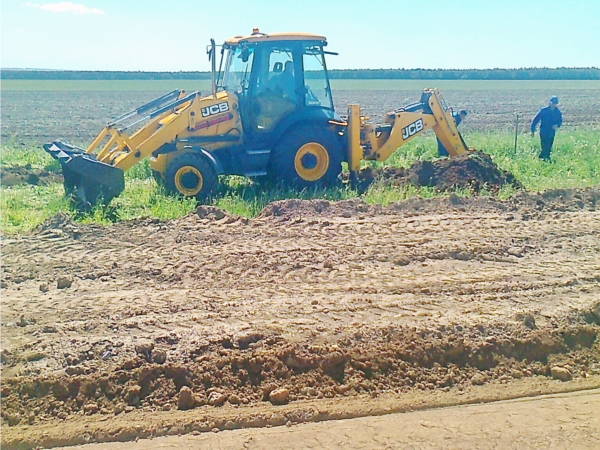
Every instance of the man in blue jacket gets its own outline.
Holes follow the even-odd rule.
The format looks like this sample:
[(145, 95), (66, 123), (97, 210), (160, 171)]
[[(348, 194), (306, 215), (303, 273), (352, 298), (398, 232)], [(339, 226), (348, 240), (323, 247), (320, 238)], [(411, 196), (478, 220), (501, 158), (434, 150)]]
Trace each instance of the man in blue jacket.
[(541, 151), (538, 158), (550, 161), (550, 155), (556, 131), (562, 124), (562, 116), (561, 112), (558, 108), (558, 99), (556, 96), (552, 96), (549, 101), (549, 105), (540, 109), (540, 110), (534, 118), (531, 124), (530, 130), (533, 137), (538, 123), (540, 123), (540, 131)]

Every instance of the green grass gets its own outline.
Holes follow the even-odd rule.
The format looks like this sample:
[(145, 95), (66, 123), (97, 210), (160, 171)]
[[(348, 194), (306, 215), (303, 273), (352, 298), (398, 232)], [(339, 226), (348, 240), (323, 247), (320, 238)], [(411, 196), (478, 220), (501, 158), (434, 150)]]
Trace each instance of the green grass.
[(54, 184), (50, 186), (21, 186), (17, 188), (0, 188), (0, 230), (7, 233), (13, 233), (31, 230), (48, 218), (62, 211), (71, 211), (67, 201), (64, 197), (64, 191), (62, 186), (58, 184)]
[[(557, 133), (552, 152), (552, 163), (541, 161), (538, 157), (540, 149), (539, 134), (531, 137), (529, 133), (520, 133), (517, 138), (517, 146), (515, 150), (515, 135), (509, 132), (495, 132), (491, 133), (474, 132), (463, 135), (469, 147), (482, 151), (490, 155), (495, 163), (502, 169), (510, 172), (530, 191), (541, 191), (549, 189), (585, 187), (600, 184), (600, 128), (589, 130), (575, 130)], [(397, 167), (408, 167), (415, 161), (436, 159), (437, 149), (433, 136), (409, 142), (389, 158), (383, 165)]]
[(10, 142), (3, 145), (0, 149), (0, 166), (5, 167), (28, 167), (38, 169), (43, 169), (52, 172), (57, 172), (61, 170), (60, 163), (52, 158), (49, 154), (37, 148), (17, 148)]
[[(196, 208), (194, 200), (171, 197), (152, 179), (149, 165), (145, 161), (126, 173), (126, 190), (108, 206), (96, 208), (88, 214), (79, 214), (72, 210), (63, 196), (62, 185), (0, 187), (0, 231), (11, 234), (30, 230), (58, 212), (65, 212), (81, 223), (109, 224), (116, 221), (150, 217), (166, 220), (184, 216)], [(553, 163), (538, 160), (539, 138), (524, 134), (518, 135), (518, 144), (515, 151), (514, 135), (509, 132), (482, 133), (477, 131), (464, 136), (469, 146), (489, 153), (499, 168), (510, 171), (528, 191), (540, 191), (556, 188), (573, 188), (600, 185), (600, 129), (560, 131), (556, 138), (552, 155)], [(246, 217), (256, 217), (269, 202), (291, 198), (340, 200), (358, 197), (358, 193), (348, 188), (339, 188), (296, 193), (288, 189), (270, 188), (242, 177), (222, 177), (220, 190), (212, 204), (230, 213)], [(414, 161), (436, 159), (437, 147), (433, 133), (409, 142), (384, 163), (365, 162), (364, 166), (382, 166), (409, 167)], [(361, 197), (366, 203), (386, 205), (415, 196), (426, 198), (443, 195), (432, 188), (407, 186), (399, 187), (373, 185)], [(1, 153), (2, 167), (29, 165), (34, 168), (46, 168), (56, 163), (40, 149), (18, 149), (4, 146)], [(517, 192), (513, 187), (504, 187), (496, 195), (503, 200)], [(472, 195), (468, 192), (459, 190), (455, 193), (462, 196)]]
[(485, 135), (475, 136), (469, 141), (472, 146), (483, 150), (491, 154), (498, 166), (513, 173), (517, 179), (521, 181), (527, 190), (536, 191), (561, 188), (586, 187), (600, 184), (600, 130), (592, 131), (580, 131), (576, 130), (569, 133), (557, 133), (552, 153), (552, 163), (548, 163), (537, 158), (540, 149), (539, 136), (521, 135), (516, 152), (514, 145), (514, 136), (507, 135), (497, 136)]

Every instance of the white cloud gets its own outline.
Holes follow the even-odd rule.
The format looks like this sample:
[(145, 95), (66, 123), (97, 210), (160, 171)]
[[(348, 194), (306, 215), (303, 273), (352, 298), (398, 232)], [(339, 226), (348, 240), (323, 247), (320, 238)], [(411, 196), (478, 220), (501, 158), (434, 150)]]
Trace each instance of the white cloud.
[(26, 3), (27, 6), (42, 9), (47, 11), (61, 13), (59, 12), (64, 12), (76, 14), (106, 14), (102, 10), (95, 8), (89, 8), (85, 6), (80, 4), (76, 4), (68, 2), (62, 2), (60, 3), (37, 4), (31, 3)]

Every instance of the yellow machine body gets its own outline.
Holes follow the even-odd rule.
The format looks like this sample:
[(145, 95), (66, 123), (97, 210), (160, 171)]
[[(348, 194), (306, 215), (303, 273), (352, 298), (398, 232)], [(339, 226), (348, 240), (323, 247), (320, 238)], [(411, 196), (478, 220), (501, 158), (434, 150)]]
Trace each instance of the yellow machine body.
[[(126, 171), (144, 159), (150, 157), (153, 170), (163, 173), (172, 153), (152, 155), (166, 143), (177, 141), (177, 150), (183, 150), (185, 140), (194, 137), (199, 138), (206, 136), (226, 135), (242, 137), (242, 129), (236, 96), (226, 92), (220, 92), (213, 96), (202, 97), (198, 91), (187, 97), (182, 90), (178, 96), (187, 101), (154, 117), (140, 129), (128, 136), (125, 130), (121, 130), (111, 123), (105, 127), (87, 149), (86, 152), (97, 154), (97, 160)], [(225, 145), (224, 141), (203, 144), (212, 149)]]
[[(256, 30), (251, 35), (235, 37), (224, 41), (221, 62), (226, 68), (216, 70), (216, 46), (212, 39), (209, 53), (212, 64), (212, 94), (203, 96), (198, 92), (188, 94), (182, 90), (175, 90), (109, 122), (85, 150), (57, 140), (43, 147), (61, 163), (65, 177), (65, 191), (75, 193), (81, 204), (91, 206), (99, 198), (109, 201), (125, 188), (124, 173), (148, 157), (152, 169), (170, 193), (206, 200), (215, 189), (220, 175), (264, 176), (303, 188), (330, 185), (338, 179), (344, 160), (352, 173), (358, 171), (363, 160), (385, 161), (404, 144), (432, 129), (451, 157), (468, 151), (450, 111), (438, 89), (424, 89), (420, 101), (388, 113), (383, 124), (372, 124), (367, 117), (361, 115), (359, 105), (349, 105), (347, 120), (342, 119), (334, 110), (325, 58), (327, 41), (324, 36), (302, 33), (263, 34)], [(269, 86), (273, 79), (281, 79), (284, 64), (292, 68), (293, 90), (280, 94), (278, 90)]]

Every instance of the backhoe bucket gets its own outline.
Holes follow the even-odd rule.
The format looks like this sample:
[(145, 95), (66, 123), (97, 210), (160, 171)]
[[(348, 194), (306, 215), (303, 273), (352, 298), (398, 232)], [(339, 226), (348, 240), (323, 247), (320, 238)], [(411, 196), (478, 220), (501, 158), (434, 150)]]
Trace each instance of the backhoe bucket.
[(65, 193), (72, 198), (78, 210), (88, 210), (94, 205), (100, 202), (107, 204), (124, 190), (125, 185), (123, 170), (97, 160), (95, 155), (87, 153), (82, 149), (60, 141), (55, 141), (50, 144), (44, 144), (43, 148), (55, 159), (60, 162), (63, 172)]

